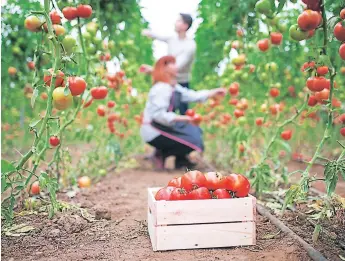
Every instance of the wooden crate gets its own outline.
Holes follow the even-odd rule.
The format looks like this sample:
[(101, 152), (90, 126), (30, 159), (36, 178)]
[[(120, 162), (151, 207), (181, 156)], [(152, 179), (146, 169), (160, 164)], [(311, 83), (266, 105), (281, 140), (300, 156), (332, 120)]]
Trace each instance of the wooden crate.
[(207, 248), (238, 246), (255, 245), (256, 241), (256, 198), (250, 195), (245, 198), (221, 199), (199, 200), (173, 201), (156, 201), (154, 195), (161, 188), (148, 188), (148, 228), (152, 245), (154, 251), (165, 250)]

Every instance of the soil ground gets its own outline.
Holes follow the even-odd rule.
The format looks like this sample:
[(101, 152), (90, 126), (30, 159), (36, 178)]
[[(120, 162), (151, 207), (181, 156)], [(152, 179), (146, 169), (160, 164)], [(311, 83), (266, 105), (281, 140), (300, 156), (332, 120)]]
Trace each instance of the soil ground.
[[(76, 196), (71, 199), (64, 193), (59, 193), (59, 199), (68, 203), (72, 206), (77, 206), (56, 215), (51, 220), (44, 214), (31, 214), (16, 216), (14, 223), (31, 225), (36, 229), (25, 235), (17, 237), (2, 235), (2, 260), (10, 261), (25, 260), (57, 260), (61, 261), (78, 260), (145, 260), (150, 261), (169, 260), (196, 260), (200, 261), (221, 260), (263, 260), (268, 261), (279, 260), (302, 261), (310, 259), (301, 246), (270, 223), (265, 217), (257, 215), (257, 245), (249, 247), (239, 247), (216, 249), (183, 250), (160, 252), (153, 252), (147, 229), (146, 215), (147, 207), (147, 187), (164, 186), (171, 177), (183, 174), (180, 172), (156, 172), (142, 162), (138, 169), (122, 170), (110, 173), (99, 182), (88, 189), (79, 191)], [(340, 260), (339, 254), (344, 255), (338, 244), (339, 239), (344, 243), (344, 236), (340, 236), (337, 240), (333, 240), (321, 233), (319, 242), (314, 246), (330, 260)], [(291, 228), (308, 242), (312, 244), (311, 240), (313, 228), (308, 222), (288, 211), (282, 220)], [(292, 161), (288, 165), (289, 171), (304, 169), (304, 164)], [(332, 234), (345, 235), (345, 231), (336, 225), (327, 227)], [(341, 179), (336, 190), (338, 194), (345, 196), (345, 183)], [(314, 166), (311, 172), (321, 177), (323, 173), (323, 166)], [(324, 187), (319, 183), (312, 184), (319, 190), (324, 191)], [(92, 215), (85, 214), (85, 210)]]
[[(148, 260), (152, 261), (167, 260), (198, 260), (202, 261), (219, 260), (265, 260), (269, 261), (278, 260), (284, 260), (297, 261), (310, 260), (305, 251), (293, 240), (281, 232), (264, 217), (257, 215), (257, 245), (253, 247), (248, 247), (196, 250), (184, 250), (160, 252), (153, 252), (147, 230), (146, 216), (147, 206), (146, 199), (147, 187), (162, 186), (171, 178), (181, 173), (159, 173), (147, 170), (130, 170), (119, 173), (112, 173), (89, 189), (81, 191), (70, 202), (85, 208), (99, 219), (91, 222), (84, 218), (80, 210), (71, 210), (64, 213), (60, 213), (50, 220), (45, 215), (28, 215), (16, 217), (15, 224), (25, 223), (34, 226), (35, 230), (25, 236), (15, 237), (2, 236), (2, 260), (10, 261), (25, 260), (40, 260), (44, 261), (55, 260), (63, 261), (75, 260)], [(66, 200), (66, 195), (60, 195), (60, 198)]]

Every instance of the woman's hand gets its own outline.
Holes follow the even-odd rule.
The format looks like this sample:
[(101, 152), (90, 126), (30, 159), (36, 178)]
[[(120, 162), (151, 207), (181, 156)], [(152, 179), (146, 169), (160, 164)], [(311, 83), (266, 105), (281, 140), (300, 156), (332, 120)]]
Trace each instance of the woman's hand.
[(189, 116), (185, 115), (177, 115), (174, 121), (177, 122), (182, 122), (191, 123), (193, 120), (193, 118)]
[(140, 73), (151, 74), (153, 70), (152, 66), (145, 64), (143, 64), (139, 67), (139, 71)]
[(210, 97), (211, 98), (217, 96), (225, 96), (226, 92), (227, 92), (225, 88), (218, 88), (211, 90)]

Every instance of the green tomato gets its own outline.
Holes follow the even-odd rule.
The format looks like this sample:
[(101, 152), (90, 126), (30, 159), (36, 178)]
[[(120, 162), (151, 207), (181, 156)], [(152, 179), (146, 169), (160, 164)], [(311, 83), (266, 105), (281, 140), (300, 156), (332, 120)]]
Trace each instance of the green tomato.
[(244, 82), (248, 80), (249, 76), (250, 75), (246, 72), (244, 73), (240, 76), (242, 81), (244, 81)]
[(268, 79), (268, 77), (267, 73), (263, 72), (262, 74), (261, 72), (261, 79), (264, 81)]
[(75, 46), (76, 46), (76, 42), (75, 38), (70, 35), (66, 35), (64, 39), (62, 41), (63, 47), (64, 45), (65, 50), (68, 54), (72, 53)]
[(41, 55), (41, 64), (44, 65), (48, 64), (50, 61), (50, 56), (48, 54), (44, 53)]
[(278, 70), (278, 66), (275, 62), (271, 62), (270, 65), (270, 69), (272, 72), (276, 72)]
[(87, 41), (91, 41), (92, 37), (90, 33), (86, 31), (87, 32), (82, 33), (83, 38)]
[(255, 7), (255, 11), (260, 12), (258, 13), (264, 14), (270, 16), (271, 16), (273, 12), (272, 13), (272, 8), (271, 4), (269, 0), (260, 0), (256, 3)]
[(97, 172), (100, 173), (98, 174), (102, 176), (106, 174), (107, 172), (105, 169), (101, 169)]
[(96, 53), (97, 50), (95, 46), (93, 45), (89, 45), (86, 49), (86, 50), (88, 54), (92, 54), (92, 55)]
[(300, 29), (297, 24), (290, 26), (289, 32), (290, 38), (296, 41), (301, 41), (307, 39), (308, 35), (308, 31), (304, 31), (300, 30)]
[(297, 0), (290, 0), (291, 3), (297, 3)]
[(108, 47), (111, 51), (112, 50), (115, 48), (115, 42), (112, 40), (111, 39), (108, 43)]
[(237, 119), (238, 124), (242, 126), (246, 124), (247, 122), (247, 118), (244, 116)]
[(22, 50), (17, 46), (13, 46), (12, 49), (13, 54), (16, 55), (21, 55), (22, 54)]
[(278, 30), (282, 33), (284, 33), (287, 29), (287, 25), (284, 23), (279, 23), (277, 24)]
[(275, 84), (275, 87), (279, 89), (282, 87), (282, 84), (279, 82)]
[(95, 36), (92, 40), (92, 42), (95, 46), (100, 47), (102, 43), (102, 39), (101, 38), (97, 38)]
[(236, 70), (235, 72), (234, 70), (233, 76), (234, 78), (239, 79), (241, 78), (242, 74), (242, 72), (238, 70)]
[(97, 23), (93, 22), (91, 22), (87, 24), (86, 27), (87, 32), (88, 32), (92, 35), (96, 35), (97, 29), (98, 31), (98, 27)]
[(226, 78), (222, 80), (222, 84), (225, 86), (226, 86), (230, 84), (230, 79), (228, 78)]

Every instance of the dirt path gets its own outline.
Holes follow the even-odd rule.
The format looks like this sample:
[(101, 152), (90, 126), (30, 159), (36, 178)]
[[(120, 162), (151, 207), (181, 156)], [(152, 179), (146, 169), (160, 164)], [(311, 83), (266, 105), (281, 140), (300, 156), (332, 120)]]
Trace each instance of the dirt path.
[(263, 217), (258, 216), (257, 225), (257, 246), (253, 247), (234, 248), (203, 250), (192, 250), (157, 252), (153, 252), (147, 231), (146, 222), (147, 201), (146, 196), (147, 187), (164, 185), (171, 177), (181, 173), (160, 173), (149, 171), (132, 170), (110, 174), (93, 187), (78, 194), (71, 202), (87, 209), (92, 213), (102, 214), (106, 219), (109, 214), (110, 220), (102, 219), (90, 222), (83, 218), (79, 211), (70, 211), (58, 215), (50, 221), (46, 216), (32, 215), (16, 218), (16, 223), (27, 223), (37, 228), (27, 236), (15, 237), (2, 236), (2, 260), (40, 260), (44, 261), (53, 260), (65, 261), (74, 260), (157, 260), (199, 260), (203, 261), (218, 260), (263, 260), (267, 261), (280, 260), (301, 261), (309, 259), (301, 247), (292, 240), (281, 233)]

